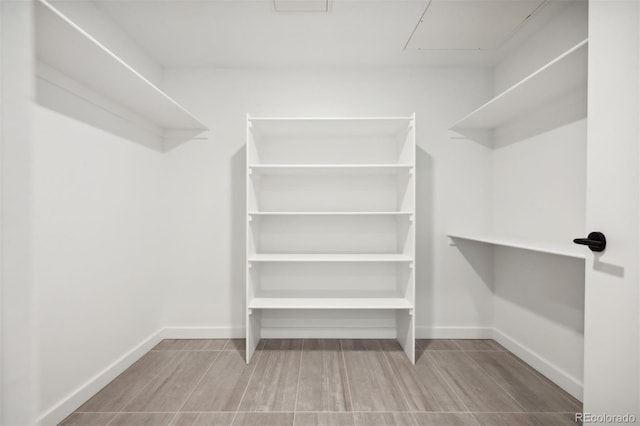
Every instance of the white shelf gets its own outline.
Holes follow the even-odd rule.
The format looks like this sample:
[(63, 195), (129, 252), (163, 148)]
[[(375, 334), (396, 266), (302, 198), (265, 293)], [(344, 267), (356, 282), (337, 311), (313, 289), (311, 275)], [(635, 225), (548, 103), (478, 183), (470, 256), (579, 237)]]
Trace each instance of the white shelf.
[(323, 212), (325, 211), (295, 212), (288, 211), (284, 212), (257, 212), (255, 211), (247, 213), (252, 216), (408, 216), (413, 214), (413, 212), (407, 211), (397, 211), (399, 212), (387, 211), (331, 211)]
[(261, 174), (273, 174), (278, 175), (283, 174), (300, 173), (313, 174), (322, 173), (367, 174), (371, 173), (380, 174), (384, 174), (407, 173), (413, 171), (413, 165), (409, 164), (252, 164), (248, 166), (250, 172), (255, 172)]
[(555, 100), (582, 87), (586, 90), (587, 78), (587, 40), (584, 40), (558, 57), (472, 112), (454, 124), (450, 130), (459, 131), (467, 129), (493, 129)]
[(565, 244), (556, 244), (513, 238), (494, 236), (463, 234), (450, 234), (447, 236), (453, 239), (460, 239), (500, 246), (520, 249), (567, 257), (586, 260), (586, 248), (575, 246), (569, 243)]
[(413, 305), (408, 300), (401, 298), (264, 298), (253, 298), (248, 304), (248, 309), (412, 309)]
[[(72, 79), (79, 84), (161, 129), (161, 136), (175, 144), (180, 139), (188, 140), (199, 133), (208, 130), (207, 127), (171, 98), (135, 70), (123, 60), (108, 49), (45, 0), (37, 0), (36, 5), (36, 56), (38, 61)], [(38, 76), (45, 79), (50, 78), (48, 74)], [(55, 84), (60, 82), (49, 82)]]
[(264, 135), (307, 135), (330, 134), (355, 135), (394, 135), (407, 130), (412, 124), (413, 117), (406, 117), (291, 117), (248, 117), (248, 121), (253, 129)]
[(379, 254), (375, 253), (367, 254), (304, 254), (297, 253), (293, 254), (254, 254), (248, 258), (248, 262), (412, 262), (413, 260), (410, 256), (399, 254)]

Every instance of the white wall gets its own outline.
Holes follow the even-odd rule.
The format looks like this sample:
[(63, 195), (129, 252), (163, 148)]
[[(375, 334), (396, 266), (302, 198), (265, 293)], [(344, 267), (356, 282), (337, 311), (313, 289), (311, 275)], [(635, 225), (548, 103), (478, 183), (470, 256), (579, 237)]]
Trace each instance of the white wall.
[(0, 413), (0, 423), (11, 425), (32, 425), (35, 412), (35, 373), (33, 323), (33, 296), (31, 238), (32, 210), (31, 181), (31, 101), (34, 89), (31, 74), (33, 69), (32, 46), (32, 6), (30, 2), (4, 2), (0, 3), (0, 115), (1, 159), (0, 172), (1, 220), (0, 229), (2, 261), (0, 283), (0, 360), (1, 364)]
[(33, 169), (33, 276), (35, 280), (38, 348), (39, 414), (47, 425), (58, 421), (91, 395), (75, 393), (85, 384), (97, 391), (121, 366), (116, 366), (92, 385), (92, 380), (162, 328), (163, 291), (165, 287), (164, 250), (167, 245), (164, 211), (165, 158), (162, 154), (38, 106), (34, 106)]
[(331, 71), (293, 70), (173, 70), (166, 73), (163, 87), (212, 128), (209, 141), (193, 141), (169, 152), (170, 168), (168, 187), (172, 205), (170, 212), (172, 284), (167, 295), (165, 324), (175, 327), (204, 327), (211, 335), (231, 330), (241, 334), (244, 326), (245, 235), (245, 166), (246, 114), (269, 116), (360, 116), (408, 115), (416, 111), (417, 123), (417, 314), (418, 336), (457, 333), (468, 337), (487, 332), (492, 323), (492, 295), (486, 269), (479, 275), (455, 247), (449, 247), (445, 234), (451, 223), (464, 221), (478, 227), (488, 227), (490, 223), (488, 208), (490, 172), (488, 166), (490, 150), (468, 141), (451, 141), (448, 136), (447, 127), (491, 94), (491, 74), (489, 70), (471, 69), (400, 69)]
[[(586, 181), (586, 119), (577, 117), (586, 117), (586, 89), (579, 93), (570, 94), (542, 111), (522, 118), (495, 133), (495, 148), (492, 155), (491, 203), (492, 209), (492, 230), (494, 234), (536, 241), (570, 244), (572, 239), (585, 235)], [(507, 248), (495, 248), (493, 265), (495, 292), (494, 305), (494, 325), (498, 338), (513, 351), (575, 396), (581, 399), (582, 389), (584, 337), (584, 261), (566, 257), (548, 255)], [(587, 3), (576, 2), (522, 46), (497, 65), (494, 74), (496, 93), (525, 76), (587, 37)]]

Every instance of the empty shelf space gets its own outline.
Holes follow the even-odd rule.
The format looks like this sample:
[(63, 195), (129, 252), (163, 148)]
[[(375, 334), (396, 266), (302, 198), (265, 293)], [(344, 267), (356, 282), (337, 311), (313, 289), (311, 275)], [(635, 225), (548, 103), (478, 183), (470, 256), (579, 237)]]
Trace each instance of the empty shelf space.
[(562, 256), (579, 259), (586, 259), (586, 253), (584, 248), (574, 246), (570, 243), (564, 244), (550, 243), (540, 242), (523, 239), (494, 236), (489, 236), (466, 234), (450, 234), (447, 235), (453, 239), (458, 239), (484, 243), (499, 246), (508, 247), (539, 252), (549, 254)]
[(248, 309), (412, 309), (413, 305), (407, 300), (403, 298), (264, 298), (253, 298), (248, 304)]
[(584, 40), (508, 89), (498, 95), (454, 124), (450, 130), (461, 131), (467, 129), (493, 129), (576, 90), (583, 86), (586, 91), (587, 75), (587, 40)]
[(407, 117), (249, 117), (248, 120), (253, 129), (262, 134), (277, 135), (300, 134), (310, 135), (321, 134), (365, 135), (369, 134), (382, 135), (393, 135), (406, 130), (412, 125), (413, 116)]
[(409, 256), (402, 254), (379, 254), (375, 253), (369, 254), (302, 254), (297, 253), (293, 254), (255, 254), (248, 257), (249, 262), (412, 262), (413, 259)]
[[(38, 77), (56, 85), (69, 85), (65, 79), (50, 80), (60, 73), (93, 92), (105, 98), (159, 128), (163, 137), (172, 141), (189, 139), (197, 134), (207, 130), (207, 127), (161, 90), (50, 4), (44, 0), (37, 0), (36, 5), (36, 56), (37, 60), (58, 73), (45, 72), (45, 69), (38, 70)], [(77, 92), (77, 87), (67, 89)], [(78, 92), (76, 96), (85, 96)]]

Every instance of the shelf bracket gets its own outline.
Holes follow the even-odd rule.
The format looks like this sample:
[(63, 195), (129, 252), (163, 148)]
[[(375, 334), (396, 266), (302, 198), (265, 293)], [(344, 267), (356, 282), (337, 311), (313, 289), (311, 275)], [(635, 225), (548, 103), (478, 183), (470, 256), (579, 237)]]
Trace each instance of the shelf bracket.
[(252, 308), (248, 308), (247, 312), (250, 317), (253, 313), (253, 309)]

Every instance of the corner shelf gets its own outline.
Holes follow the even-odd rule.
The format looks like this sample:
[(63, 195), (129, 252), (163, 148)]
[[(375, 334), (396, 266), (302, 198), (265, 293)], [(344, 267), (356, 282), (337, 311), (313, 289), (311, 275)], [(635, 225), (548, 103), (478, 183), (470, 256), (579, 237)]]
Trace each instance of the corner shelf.
[(378, 253), (364, 254), (302, 254), (296, 253), (294, 254), (256, 254), (248, 257), (248, 262), (413, 262), (412, 257), (401, 254), (376, 254)]
[(248, 309), (377, 309), (413, 309), (413, 305), (408, 300), (401, 298), (270, 298), (255, 297), (248, 304)]
[(522, 239), (504, 237), (480, 235), (450, 233), (446, 235), (452, 239), (459, 239), (489, 244), (493, 245), (520, 249), (561, 256), (585, 260), (587, 255), (583, 247), (574, 247), (568, 244), (557, 244), (533, 241)]
[(175, 101), (139, 73), (128, 64), (45, 0), (38, 0), (35, 7), (36, 25), (36, 58), (42, 64), (56, 72), (38, 69), (38, 77), (56, 86), (67, 86), (62, 88), (81, 97), (76, 83), (72, 89), (66, 79), (50, 80), (57, 75), (61, 74), (79, 84), (84, 88), (100, 96), (158, 128), (159, 132), (157, 136), (161, 142), (167, 141), (174, 144), (185, 141), (202, 132), (208, 130), (206, 126)]
[(463, 118), (451, 126), (450, 130), (458, 131), (475, 129), (480, 130), (491, 130), (540, 107), (564, 95), (586, 86), (587, 82), (587, 48), (588, 40), (585, 39), (516, 84), (501, 93)]

